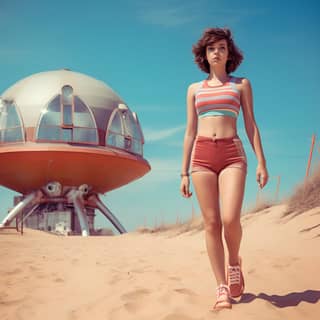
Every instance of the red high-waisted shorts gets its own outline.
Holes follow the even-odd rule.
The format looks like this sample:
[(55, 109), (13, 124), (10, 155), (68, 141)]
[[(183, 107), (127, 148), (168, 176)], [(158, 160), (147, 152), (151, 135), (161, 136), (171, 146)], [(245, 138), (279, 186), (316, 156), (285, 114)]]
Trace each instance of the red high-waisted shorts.
[(212, 171), (218, 174), (224, 169), (228, 167), (235, 167), (243, 170), (247, 173), (247, 160), (245, 152), (241, 141), (238, 136), (227, 138), (214, 138), (202, 136), (197, 136), (194, 144), (191, 161), (191, 172), (206, 171)]

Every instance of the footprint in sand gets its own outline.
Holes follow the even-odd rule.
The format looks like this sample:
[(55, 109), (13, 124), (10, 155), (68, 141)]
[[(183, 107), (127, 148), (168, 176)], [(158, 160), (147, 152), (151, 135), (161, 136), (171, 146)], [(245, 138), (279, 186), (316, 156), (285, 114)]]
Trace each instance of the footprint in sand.
[(177, 289), (172, 289), (177, 293), (182, 295), (183, 300), (187, 301), (187, 302), (192, 304), (196, 304), (199, 299), (198, 295), (194, 292), (193, 291), (186, 288), (175, 288)]
[(151, 271), (151, 268), (148, 269), (148, 267), (144, 267), (146, 268), (137, 269), (139, 268), (133, 269), (130, 271), (133, 273), (137, 273), (139, 274)]
[(130, 292), (126, 293), (121, 296), (122, 299), (127, 300), (138, 300), (145, 297), (151, 293), (151, 291), (142, 288), (142, 289), (133, 290)]
[(253, 274), (257, 271), (255, 269), (251, 269), (246, 272), (249, 274)]
[(162, 320), (199, 320), (199, 318), (194, 318), (181, 313), (174, 313), (170, 314), (161, 319)]
[(117, 269), (110, 269), (109, 272), (110, 275), (112, 276), (110, 281), (107, 282), (111, 285), (113, 285), (121, 281), (128, 281), (132, 277), (132, 273), (129, 271), (120, 271)]
[[(184, 288), (177, 288), (172, 290), (182, 295), (188, 300), (194, 302), (193, 299), (196, 295), (197, 294), (188, 289)], [(161, 302), (166, 304), (171, 302), (174, 295), (170, 294), (170, 291), (166, 290), (166, 293), (162, 295), (159, 299)]]
[(132, 290), (132, 291), (122, 295), (121, 299), (125, 300), (125, 302), (123, 306), (127, 312), (131, 313), (136, 313), (137, 311), (145, 306), (145, 299), (149, 294), (150, 296), (151, 291), (141, 288), (143, 289)]
[(39, 268), (32, 265), (29, 265), (29, 269), (34, 272), (40, 271), (40, 269)]
[(188, 289), (184, 288), (177, 288), (179, 289), (174, 289), (174, 291), (175, 291), (182, 294), (191, 296), (196, 295), (194, 292)]
[(137, 312), (142, 305), (142, 302), (141, 304), (134, 302), (128, 302), (123, 305), (126, 310), (130, 313), (134, 313)]
[(22, 272), (22, 269), (16, 268), (15, 269), (2, 272), (7, 276), (14, 275), (15, 275)]
[(21, 302), (25, 300), (25, 298), (24, 294), (16, 295), (12, 297), (9, 294), (5, 293), (0, 293), (0, 306), (11, 306), (20, 304)]

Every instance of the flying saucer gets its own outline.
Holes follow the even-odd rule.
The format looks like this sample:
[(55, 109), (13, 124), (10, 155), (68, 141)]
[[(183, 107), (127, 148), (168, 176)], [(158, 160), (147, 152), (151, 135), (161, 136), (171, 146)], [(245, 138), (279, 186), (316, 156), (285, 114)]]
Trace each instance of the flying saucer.
[(144, 138), (137, 114), (130, 109), (123, 99), (104, 83), (86, 75), (63, 69), (54, 71), (37, 73), (19, 81), (4, 92), (0, 99), (0, 185), (22, 194), (21, 199), (3, 220), (2, 226), (8, 225), (23, 210), (26, 216), (32, 210), (32, 214), (45, 210), (47, 204), (56, 211), (71, 208), (79, 222), (82, 235), (89, 235), (91, 231), (87, 213), (90, 208), (99, 209), (121, 233), (126, 231), (119, 221), (101, 201), (99, 195), (118, 188), (144, 176), (150, 169), (149, 163), (143, 156)]

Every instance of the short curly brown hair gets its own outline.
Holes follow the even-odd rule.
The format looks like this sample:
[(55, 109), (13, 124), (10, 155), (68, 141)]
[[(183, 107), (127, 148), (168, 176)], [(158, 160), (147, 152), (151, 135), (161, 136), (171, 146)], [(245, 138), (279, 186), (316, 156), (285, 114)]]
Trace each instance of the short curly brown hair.
[(233, 40), (231, 31), (227, 28), (209, 28), (204, 31), (202, 36), (196, 44), (192, 46), (192, 51), (195, 57), (195, 62), (201, 70), (206, 73), (210, 73), (210, 66), (207, 60), (206, 55), (206, 49), (208, 45), (211, 45), (216, 42), (225, 39), (228, 45), (229, 56), (228, 60), (226, 64), (226, 70), (227, 74), (234, 72), (241, 63), (243, 59), (243, 55), (239, 48), (235, 45)]

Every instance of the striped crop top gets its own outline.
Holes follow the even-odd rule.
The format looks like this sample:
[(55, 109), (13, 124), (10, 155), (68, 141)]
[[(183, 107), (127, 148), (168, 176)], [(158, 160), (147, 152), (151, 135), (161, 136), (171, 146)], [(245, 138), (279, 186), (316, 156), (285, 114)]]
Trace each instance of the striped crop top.
[(195, 106), (198, 117), (217, 116), (228, 116), (237, 118), (239, 114), (240, 110), (240, 93), (235, 84), (235, 78), (231, 77), (226, 83), (220, 85), (212, 86), (208, 85), (207, 80), (202, 81), (199, 87), (195, 93)]

